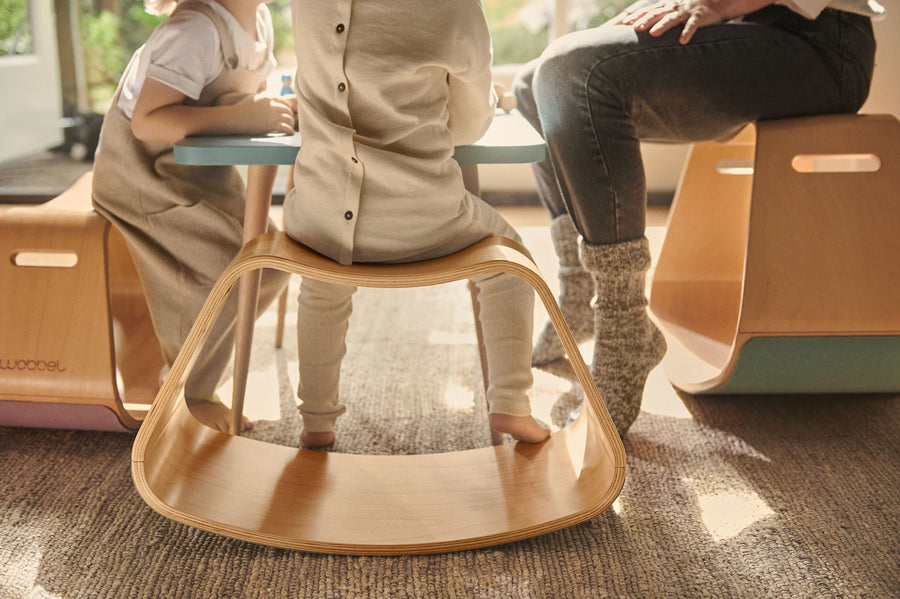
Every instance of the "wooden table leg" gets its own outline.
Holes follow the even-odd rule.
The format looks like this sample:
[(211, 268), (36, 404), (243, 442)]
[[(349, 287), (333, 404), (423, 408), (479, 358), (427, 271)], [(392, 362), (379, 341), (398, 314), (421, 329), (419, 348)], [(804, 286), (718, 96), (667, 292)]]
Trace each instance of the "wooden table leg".
[[(243, 275), (239, 282), (238, 291), (238, 304), (235, 331), (235, 353), (232, 404), (231, 434), (240, 434), (251, 346), (256, 315), (261, 270)], [(277, 165), (251, 165), (248, 169), (246, 197), (244, 213), (243, 244), (266, 232), (272, 191), (277, 171)]]

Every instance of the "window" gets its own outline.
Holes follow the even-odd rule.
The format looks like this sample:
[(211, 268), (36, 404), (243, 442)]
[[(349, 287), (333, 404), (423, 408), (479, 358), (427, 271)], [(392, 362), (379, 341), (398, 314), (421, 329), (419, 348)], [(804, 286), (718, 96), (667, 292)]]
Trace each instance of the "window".
[(48, 0), (0, 0), (0, 88), (4, 93), (0, 95), (0, 128), (4, 142), (0, 147), (0, 161), (10, 160), (57, 145), (62, 141), (62, 132), (59, 126), (61, 108), (60, 75), (54, 25), (53, 2)]
[(34, 52), (33, 38), (29, 0), (4, 0), (0, 5), (0, 57), (30, 54)]
[(634, 0), (483, 0), (484, 9), (491, 29), (494, 52), (494, 66), (522, 64), (538, 56), (550, 40), (567, 32), (597, 26), (612, 18)]

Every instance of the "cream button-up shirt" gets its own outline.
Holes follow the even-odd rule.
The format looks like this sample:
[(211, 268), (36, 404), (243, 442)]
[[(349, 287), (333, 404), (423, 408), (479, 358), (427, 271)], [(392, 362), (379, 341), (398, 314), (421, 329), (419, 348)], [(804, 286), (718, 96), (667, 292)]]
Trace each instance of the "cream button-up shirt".
[(344, 264), (373, 254), (380, 260), (402, 260), (449, 242), (472, 223), (472, 199), (464, 188), (460, 168), (453, 158), (454, 146), (471, 143), (483, 136), (493, 117), (496, 100), (491, 84), (492, 44), (480, 1), (474, 0), (292, 0), (297, 67), (296, 82), (299, 128), (303, 140), (294, 168), (295, 191), (286, 199), (286, 231), (303, 243)]

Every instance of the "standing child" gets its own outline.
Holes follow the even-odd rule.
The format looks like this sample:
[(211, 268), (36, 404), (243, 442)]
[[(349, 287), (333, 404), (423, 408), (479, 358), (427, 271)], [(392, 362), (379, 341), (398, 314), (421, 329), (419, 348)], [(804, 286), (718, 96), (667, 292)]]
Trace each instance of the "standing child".
[[(172, 0), (148, 0), (148, 12), (171, 13), (130, 60), (105, 119), (93, 168), (93, 205), (124, 234), (144, 285), (153, 324), (167, 363), (172, 364), (215, 281), (241, 247), (244, 189), (239, 173), (232, 166), (186, 166), (175, 164), (172, 145), (186, 135), (292, 133), (295, 113), (289, 100), (262, 94), (274, 63), (271, 15), (262, 0), (186, 0), (176, 5)], [(203, 353), (185, 383), (185, 397), (193, 415), (207, 426), (227, 431), (230, 411), (214, 394), (232, 351), (236, 301), (233, 293), (229, 310), (219, 318)], [(288, 279), (283, 273), (264, 272), (260, 294), (260, 310), (278, 294)], [(242, 429), (247, 430), (253, 425), (245, 417)]]
[[(286, 231), (296, 240), (340, 262), (411, 262), (447, 255), (495, 233), (518, 240), (518, 234), (491, 207), (465, 190), (459, 165), (453, 159), (454, 147), (479, 140), (493, 118), (496, 100), (491, 83), (492, 42), (479, 0), (423, 3), (419, 0), (372, 2), (293, 0), (294, 34), (298, 65), (296, 81), (299, 129), (304, 139), (294, 169), (295, 190), (286, 200)], [(528, 284), (507, 273), (476, 278), (490, 376), (488, 394), (491, 427), (523, 441), (540, 442), (550, 434), (533, 419), (527, 394), (532, 385), (531, 360), (534, 292)], [(345, 410), (338, 397), (340, 364), (345, 352), (345, 337), (355, 288), (302, 279), (298, 323), (301, 414), (304, 424), (300, 446), (317, 447), (332, 444), (335, 419)]]

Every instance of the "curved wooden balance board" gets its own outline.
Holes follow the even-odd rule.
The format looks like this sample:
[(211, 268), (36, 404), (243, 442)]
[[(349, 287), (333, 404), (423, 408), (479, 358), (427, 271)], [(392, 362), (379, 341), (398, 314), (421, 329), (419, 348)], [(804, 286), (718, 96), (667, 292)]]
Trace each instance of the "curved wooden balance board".
[(91, 173), (87, 173), (65, 192), (42, 206), (9, 208), (0, 212), (0, 295), (0, 425), (52, 428), (131, 431), (137, 430), (159, 388), (159, 375), (164, 363), (152, 326), (143, 290), (130, 253), (118, 231), (90, 208)]
[(851, 393), (900, 391), (900, 218), (900, 123), (891, 115), (830, 115), (760, 122), (728, 143), (695, 143), (680, 182), (652, 282), (650, 307), (671, 341), (664, 367), (673, 385), (689, 393)]
[(242, 274), (266, 267), (340, 284), (373, 287), (412, 287), (442, 284), (492, 272), (509, 272), (534, 286), (570, 356), (581, 356), (553, 296), (524, 247), (495, 236), (445, 258), (400, 265), (340, 265), (293, 242), (281, 232), (269, 232), (246, 245), (216, 283), (138, 435), (133, 450), (133, 475), (138, 491), (153, 509), (168, 517), (199, 528), (262, 544), (315, 552), (381, 555), (433, 553), (469, 549), (513, 541), (570, 526), (600, 514), (615, 500), (624, 482), (625, 451), (583, 360), (571, 360), (587, 399), (579, 419), (540, 444), (510, 444), (440, 454), (381, 456), (328, 453), (284, 447), (214, 431), (199, 424), (187, 411), (182, 395), (183, 382), (231, 290)]

